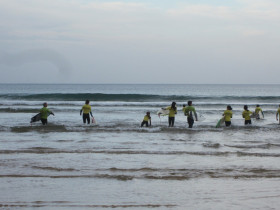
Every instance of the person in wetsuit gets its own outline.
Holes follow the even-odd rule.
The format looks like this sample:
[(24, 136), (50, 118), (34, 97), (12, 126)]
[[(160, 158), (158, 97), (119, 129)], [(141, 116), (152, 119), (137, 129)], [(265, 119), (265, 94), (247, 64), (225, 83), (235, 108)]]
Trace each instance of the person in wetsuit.
[(280, 104), (279, 107), (276, 113), (276, 119), (278, 122), (278, 116), (279, 118), (279, 125), (280, 123)]
[(147, 112), (145, 116), (144, 117), (143, 122), (142, 120), (141, 127), (143, 127), (145, 125), (147, 127), (151, 126), (151, 121), (150, 112)]
[(261, 108), (260, 109), (260, 105), (256, 105), (255, 112), (257, 115), (256, 119), (260, 119), (260, 115), (261, 113), (264, 119), (264, 114)]
[(194, 123), (194, 117), (192, 116), (195, 116), (195, 120), (198, 121), (197, 114), (195, 108), (192, 104), (192, 101), (188, 101), (188, 105), (189, 106), (185, 107), (184, 112), (185, 116), (187, 116), (187, 120), (189, 125), (189, 128), (192, 128)]
[(91, 110), (91, 106), (89, 104), (89, 100), (86, 100), (85, 103), (80, 111), (80, 116), (83, 112), (83, 123), (85, 124), (87, 120), (87, 123), (90, 124), (90, 114), (92, 118), (93, 116)]
[(175, 122), (175, 116), (177, 113), (177, 111), (176, 102), (172, 102), (171, 106), (169, 106), (166, 108), (165, 109), (165, 110), (169, 110), (169, 115), (168, 119), (169, 127), (173, 127)]
[(48, 105), (46, 101), (44, 104), (43, 102), (43, 108), (40, 109), (41, 117), (41, 121), (43, 125), (47, 125), (48, 122), (47, 119), (49, 115), (50, 114), (54, 115), (54, 113), (47, 108)]
[(245, 125), (250, 124), (251, 124), (251, 119), (250, 114), (251, 116), (252, 112), (248, 110), (248, 106), (246, 105), (244, 105), (244, 110), (242, 114), (242, 116), (245, 120)]
[(232, 114), (232, 109), (230, 105), (228, 105), (227, 108), (227, 110), (225, 110), (223, 115), (225, 118), (225, 124), (227, 127), (231, 125), (231, 120), (232, 116), (233, 112)]

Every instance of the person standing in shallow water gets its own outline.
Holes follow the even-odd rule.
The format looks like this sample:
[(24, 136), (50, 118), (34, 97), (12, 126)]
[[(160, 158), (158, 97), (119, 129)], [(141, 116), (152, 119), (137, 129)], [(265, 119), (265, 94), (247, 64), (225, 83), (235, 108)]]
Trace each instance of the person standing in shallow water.
[(264, 114), (260, 106), (261, 105), (256, 105), (255, 112), (257, 115), (256, 119), (260, 119), (260, 115), (261, 113), (263, 118), (264, 118)]
[(91, 110), (91, 106), (89, 104), (89, 100), (86, 100), (85, 103), (80, 111), (80, 116), (83, 112), (83, 123), (85, 124), (87, 120), (88, 125), (89, 123), (90, 125), (90, 118), (89, 114), (90, 114), (92, 118), (93, 116)]
[(187, 116), (187, 120), (189, 125), (189, 128), (192, 128), (194, 123), (194, 120), (193, 115), (195, 116), (195, 120), (198, 121), (197, 114), (195, 109), (193, 105), (192, 106), (192, 101), (188, 101), (188, 105), (189, 106), (185, 107), (184, 111), (184, 115)]
[(225, 118), (225, 124), (227, 127), (231, 125), (232, 111), (232, 109), (230, 105), (228, 105), (227, 108), (227, 110), (225, 110), (223, 115)]
[(166, 108), (165, 109), (165, 110), (169, 110), (169, 115), (168, 119), (169, 127), (173, 127), (175, 122), (175, 116), (177, 113), (177, 111), (176, 102), (172, 102), (171, 106), (169, 106)]
[(279, 118), (279, 125), (280, 123), (280, 104), (279, 107), (276, 113), (276, 119), (278, 122), (278, 116)]
[(251, 119), (250, 114), (251, 116), (252, 112), (248, 110), (248, 106), (246, 105), (244, 105), (244, 110), (242, 114), (242, 116), (245, 120), (245, 125), (250, 124), (251, 124)]
[(48, 105), (46, 101), (44, 104), (43, 102), (43, 108), (40, 109), (41, 117), (41, 121), (43, 125), (47, 125), (48, 121), (47, 120), (49, 114), (55, 115), (54, 114), (54, 113), (50, 111), (47, 107)]

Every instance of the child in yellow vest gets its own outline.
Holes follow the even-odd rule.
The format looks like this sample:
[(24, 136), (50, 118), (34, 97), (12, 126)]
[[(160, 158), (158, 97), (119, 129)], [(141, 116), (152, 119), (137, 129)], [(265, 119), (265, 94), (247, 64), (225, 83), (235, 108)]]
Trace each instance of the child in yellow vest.
[(256, 119), (260, 119), (260, 115), (261, 113), (264, 119), (264, 114), (261, 108), (260, 109), (260, 105), (256, 105), (255, 111), (255, 115), (256, 113), (257, 115)]
[(231, 105), (230, 107), (228, 104), (227, 109), (226, 111), (225, 109), (223, 116), (225, 116), (225, 124), (227, 127), (231, 125), (232, 111)]
[(250, 124), (251, 124), (251, 119), (250, 114), (251, 116), (252, 112), (248, 110), (248, 106), (246, 105), (244, 105), (244, 110), (242, 114), (242, 115), (245, 120), (245, 125)]
[(141, 127), (143, 127), (145, 125), (147, 127), (151, 126), (151, 121), (150, 112), (147, 112), (145, 116), (144, 117), (143, 122), (142, 120)]
[(165, 109), (165, 110), (169, 110), (169, 116), (168, 120), (169, 124), (169, 127), (173, 127), (174, 125), (175, 120), (175, 116), (177, 113), (177, 111), (176, 102), (172, 102), (171, 106), (170, 106), (166, 108)]

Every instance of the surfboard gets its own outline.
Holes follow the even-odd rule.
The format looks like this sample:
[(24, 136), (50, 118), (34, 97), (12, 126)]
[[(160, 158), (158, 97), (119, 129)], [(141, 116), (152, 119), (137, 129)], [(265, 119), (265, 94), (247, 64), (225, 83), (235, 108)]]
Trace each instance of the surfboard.
[[(204, 121), (205, 119), (205, 117), (201, 114), (198, 112), (196, 112), (197, 116), (197, 120), (200, 121)], [(195, 117), (194, 118), (195, 120)]]
[(94, 117), (92, 117), (92, 124), (96, 124), (96, 121)]
[(258, 114), (257, 115), (254, 111), (250, 116), (250, 118), (257, 118)]
[(263, 120), (261, 119), (264, 119), (264, 114), (263, 116), (262, 112), (258, 112), (260, 113), (256, 114), (256, 118), (257, 120), (259, 119)]
[(157, 112), (157, 114), (160, 118), (160, 116), (165, 116), (169, 114), (169, 110), (161, 109)]
[[(203, 115), (196, 111), (197, 121), (204, 121), (205, 119), (205, 117)], [(195, 119), (195, 115), (191, 110), (189, 114), (195, 121), (196, 117)], [(185, 116), (187, 116), (186, 114)]]
[[(41, 113), (39, 113), (37, 114), (31, 118), (30, 124), (31, 123), (33, 123), (41, 120)], [(48, 113), (48, 117), (50, 114), (51, 113)]]
[(217, 128), (221, 127), (221, 126), (225, 121), (225, 117), (223, 117), (217, 122), (216, 127)]
[(261, 112), (258, 113), (258, 114), (254, 112), (254, 113), (250, 115), (251, 118), (260, 119), (264, 119), (264, 118)]

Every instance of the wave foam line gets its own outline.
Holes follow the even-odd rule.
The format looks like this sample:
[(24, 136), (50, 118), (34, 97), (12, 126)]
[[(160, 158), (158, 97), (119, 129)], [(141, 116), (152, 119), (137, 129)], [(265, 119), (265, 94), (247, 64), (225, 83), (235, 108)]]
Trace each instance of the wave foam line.
[(101, 170), (101, 172), (95, 174), (61, 175), (35, 174), (0, 174), (0, 178), (42, 178), (65, 179), (83, 178), (94, 179), (113, 179), (121, 181), (128, 181), (136, 179), (153, 180), (185, 180), (201, 178), (232, 178), (236, 179), (243, 178), (280, 178), (280, 170), (278, 169), (251, 168), (237, 168), (215, 169), (146, 169), (148, 168), (140, 169), (124, 169), (113, 168), (106, 170)]
[(233, 152), (201, 152), (175, 151), (141, 151), (125, 150), (127, 151), (121, 150), (118, 151), (114, 150), (66, 150), (46, 149), (27, 149), (25, 150), (0, 150), (0, 154), (52, 154), (63, 153), (70, 154), (74, 153), (81, 154), (86, 154), (90, 153), (99, 154), (114, 154), (119, 155), (123, 154), (138, 155), (140, 154), (145, 155), (196, 155), (203, 156), (207, 155), (212, 156), (227, 156), (231, 154), (236, 154)]
[(35, 100), (48, 101), (83, 101), (86, 99), (97, 101), (156, 101), (186, 101), (191, 99), (194, 100), (211, 100), (211, 101), (215, 100), (219, 101), (222, 100), (226, 100), (243, 101), (241, 100), (250, 101), (275, 101), (280, 100), (280, 96), (206, 96), (184, 95), (168, 95), (146, 94), (115, 94), (93, 93), (50, 93), (48, 94), (0, 94), (0, 99), (26, 100), (31, 100), (31, 101)]
[(85, 204), (71, 204), (71, 202), (59, 201), (52, 201), (48, 202), (44, 201), (36, 201), (34, 202), (29, 202), (31, 203), (25, 202), (5, 202), (1, 204), (0, 203), (0, 208), (32, 208), (49, 207), (52, 209), (55, 207), (59, 208), (63, 207), (72, 208), (79, 208), (77, 209), (84, 208), (162, 208), (167, 208), (176, 207), (176, 205), (170, 204), (128, 204), (124, 205), (120, 204), (107, 204), (109, 205), (104, 204), (100, 205), (89, 204), (83, 205)]
[(38, 166), (32, 166), (33, 169), (45, 170), (52, 171), (60, 171), (58, 172), (63, 171), (77, 171), (76, 169), (70, 168), (62, 168), (52, 167), (46, 166), (48, 167)]
[(197, 151), (193, 152), (189, 151), (148, 151), (142, 150), (144, 151), (124, 150), (117, 150), (119, 151), (113, 150), (67, 150), (47, 149), (25, 149), (21, 150), (0, 150), (0, 154), (57, 154), (61, 153), (70, 154), (101, 154), (120, 155), (124, 154), (133, 155), (140, 155), (138, 154), (145, 155), (186, 155), (207, 156), (227, 156), (231, 155), (242, 156), (268, 157), (280, 157), (280, 153), (261, 153), (239, 152), (241, 151), (233, 152), (215, 152), (207, 151), (203, 152)]

